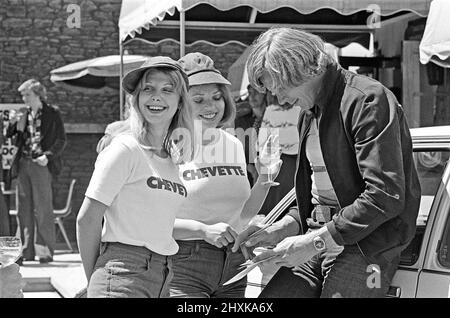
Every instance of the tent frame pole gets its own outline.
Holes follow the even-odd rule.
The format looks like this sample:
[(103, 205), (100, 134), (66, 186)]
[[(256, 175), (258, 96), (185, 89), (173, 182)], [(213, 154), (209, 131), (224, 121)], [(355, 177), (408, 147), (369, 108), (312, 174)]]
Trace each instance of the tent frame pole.
[(180, 11), (180, 58), (184, 56), (185, 54), (185, 11), (186, 10), (182, 9)]
[(121, 40), (119, 40), (120, 60), (120, 74), (119, 81), (120, 93), (119, 98), (120, 96), (120, 102), (119, 119), (121, 120), (125, 119), (123, 117), (123, 108), (124, 94), (122, 85), (123, 71), (123, 44)]

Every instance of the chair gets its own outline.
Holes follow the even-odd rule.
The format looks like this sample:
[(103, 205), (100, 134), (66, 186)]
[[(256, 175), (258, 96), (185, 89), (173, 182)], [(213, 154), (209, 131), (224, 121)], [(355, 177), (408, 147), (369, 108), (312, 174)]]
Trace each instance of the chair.
[(72, 202), (73, 192), (76, 181), (76, 179), (72, 179), (70, 184), (68, 193), (65, 207), (62, 209), (56, 209), (54, 210), (55, 222), (58, 226), (63, 236), (65, 241), (71, 252), (73, 251), (73, 249), (64, 227), (63, 223), (63, 219), (68, 216), (72, 213)]
[(3, 195), (14, 195), (15, 197), (15, 202), (14, 209), (10, 209), (9, 214), (12, 216), (16, 216), (17, 218), (18, 211), (19, 197), (18, 188), (17, 184), (14, 188), (15, 189), (5, 190), (5, 184), (4, 182), (0, 182), (1, 192), (2, 190)]

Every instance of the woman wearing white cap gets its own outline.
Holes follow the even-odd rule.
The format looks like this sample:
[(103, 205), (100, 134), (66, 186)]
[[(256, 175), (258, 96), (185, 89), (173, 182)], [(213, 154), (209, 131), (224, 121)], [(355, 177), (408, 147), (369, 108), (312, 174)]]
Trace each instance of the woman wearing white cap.
[(170, 297), (245, 297), (246, 278), (225, 286), (222, 285), (239, 271), (239, 266), (246, 260), (241, 252), (232, 253), (231, 248), (238, 232), (242, 231), (248, 220), (258, 212), (270, 187), (262, 184), (267, 180), (267, 175), (261, 175), (252, 190), (246, 175), (246, 162), (243, 146), (238, 139), (221, 128), (234, 120), (235, 108), (229, 89), (230, 83), (214, 68), (212, 59), (200, 53), (191, 53), (179, 60), (189, 78), (189, 93), (192, 102), (196, 133), (202, 133), (202, 141), (193, 161), (180, 166), (180, 176), (188, 193), (188, 200), (182, 205), (175, 221), (174, 236), (180, 247), (179, 251), (173, 258), (174, 277), (170, 285)]
[[(98, 156), (93, 174), (77, 219), (77, 238), (83, 264), (88, 281), (88, 297), (161, 297), (168, 296), (168, 283), (172, 277), (170, 256), (177, 252), (178, 246), (172, 235), (173, 226), (176, 213), (186, 198), (187, 192), (179, 178), (173, 154), (180, 151), (175, 145), (174, 130), (178, 128), (186, 128), (188, 132), (192, 132), (192, 113), (187, 90), (188, 78), (178, 63), (167, 57), (154, 57), (149, 59), (139, 68), (131, 71), (123, 78), (123, 88), (132, 95), (132, 103), (128, 120), (129, 131), (118, 136)], [(101, 224), (104, 217), (103, 230)]]

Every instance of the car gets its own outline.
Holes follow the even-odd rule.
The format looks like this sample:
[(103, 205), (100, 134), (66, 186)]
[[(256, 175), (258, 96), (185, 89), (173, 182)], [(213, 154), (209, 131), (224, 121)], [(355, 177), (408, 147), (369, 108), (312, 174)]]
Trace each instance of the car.
[(450, 126), (436, 126), (410, 129), (413, 142), (414, 158), (422, 189), (421, 203), (417, 220), (417, 227), (415, 237), (406, 249), (402, 252), (400, 265), (393, 279), (387, 297), (417, 298), (426, 297), (435, 298), (450, 297), (450, 165), (449, 161), (450, 153)]
[[(417, 220), (417, 227), (415, 236), (406, 249), (402, 252), (400, 264), (389, 289), (387, 297), (404, 298), (428, 297), (432, 298), (445, 297), (450, 297), (450, 164), (449, 160), (450, 154), (450, 126), (436, 126), (410, 129), (413, 142), (413, 155), (422, 189), (420, 207)], [(249, 273), (246, 293), (246, 297), (256, 297), (277, 269), (267, 267), (262, 270), (258, 268)]]

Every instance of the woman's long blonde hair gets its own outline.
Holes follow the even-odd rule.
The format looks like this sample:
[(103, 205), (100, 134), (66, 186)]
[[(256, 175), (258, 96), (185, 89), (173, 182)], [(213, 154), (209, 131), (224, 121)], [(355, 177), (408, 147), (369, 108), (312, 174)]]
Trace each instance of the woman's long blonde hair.
[(148, 74), (155, 71), (159, 71), (167, 75), (175, 89), (180, 96), (178, 108), (172, 119), (163, 142), (163, 148), (171, 157), (176, 163), (180, 163), (190, 161), (193, 153), (193, 148), (195, 144), (194, 139), (194, 133), (192, 113), (192, 107), (188, 93), (186, 83), (179, 71), (177, 71), (171, 68), (159, 67), (146, 70), (138, 83), (129, 99), (129, 117), (127, 120), (129, 124), (130, 132), (141, 144), (149, 146), (146, 136), (149, 131), (150, 125), (144, 118), (139, 108), (138, 103), (139, 94), (147, 78)]

